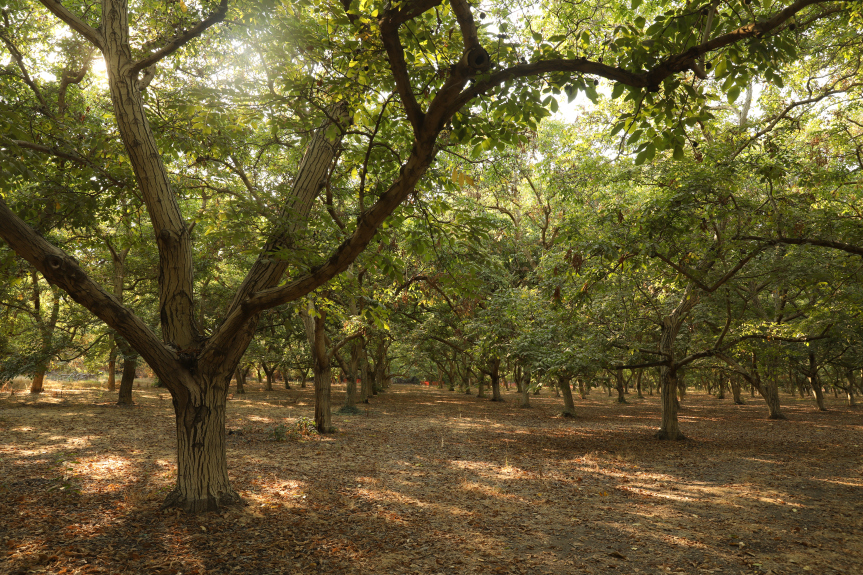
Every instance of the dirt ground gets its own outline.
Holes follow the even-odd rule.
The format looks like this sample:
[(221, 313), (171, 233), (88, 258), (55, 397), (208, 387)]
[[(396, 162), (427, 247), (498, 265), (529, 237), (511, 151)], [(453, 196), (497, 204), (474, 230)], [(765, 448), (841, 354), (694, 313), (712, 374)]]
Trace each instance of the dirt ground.
[[(697, 393), (687, 394), (680, 419), (687, 441), (661, 442), (652, 438), (661, 411), (656, 396), (619, 406), (598, 390), (577, 404), (577, 418), (560, 418), (561, 402), (548, 391), (532, 399), (532, 409), (520, 409), (514, 391), (501, 403), (423, 386), (395, 385), (351, 417), (333, 413), (338, 432), (324, 437), (306, 434), (302, 418), (313, 416), (312, 389), (266, 392), (253, 383), (245, 396), (232, 396), (228, 408), (228, 457), (233, 484), (247, 505), (198, 516), (158, 509), (175, 475), (173, 413), (166, 391), (145, 387), (135, 390), (135, 407), (117, 408), (113, 394), (94, 389), (72, 390), (49, 381), (48, 391), (36, 399), (26, 394), (0, 395), (0, 573), (307, 574), (421, 574), (718, 573), (728, 574), (863, 573), (863, 459), (863, 409), (846, 408), (839, 399), (828, 399), (829, 412), (817, 412), (812, 401), (782, 396), (787, 421), (768, 421), (763, 400), (748, 397), (745, 407)], [(334, 401), (341, 401), (342, 389), (334, 389)]]

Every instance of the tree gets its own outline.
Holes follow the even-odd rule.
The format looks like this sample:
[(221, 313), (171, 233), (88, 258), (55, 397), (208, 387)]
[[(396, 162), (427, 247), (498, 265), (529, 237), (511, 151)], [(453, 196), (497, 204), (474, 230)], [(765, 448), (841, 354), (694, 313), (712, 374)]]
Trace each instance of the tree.
[[(229, 380), (252, 337), (262, 311), (301, 298), (345, 270), (374, 237), (379, 227), (415, 189), (435, 159), (440, 134), (452, 125), (452, 137), (461, 142), (475, 141), (476, 154), (512, 139), (511, 125), (532, 124), (544, 114), (540, 84), (530, 79), (541, 77), (548, 92), (594, 90), (585, 74), (611, 79), (639, 100), (639, 110), (649, 110), (655, 123), (663, 123), (673, 110), (681, 73), (703, 75), (698, 63), (705, 56), (748, 39), (758, 46), (738, 64), (731, 58), (726, 68), (774, 70), (773, 60), (793, 52), (784, 38), (785, 24), (800, 13), (811, 27), (835, 11), (827, 0), (799, 0), (778, 11), (749, 10), (744, 21), (724, 20), (695, 39), (690, 31), (702, 28), (700, 12), (685, 6), (655, 16), (655, 24), (641, 32), (647, 20), (641, 16), (615, 39), (617, 62), (602, 63), (605, 38), (581, 51), (581, 31), (545, 39), (525, 26), (518, 33), (520, 42), (499, 42), (495, 68), (484, 45), (494, 44), (487, 31), (475, 23), (473, 9), (463, 0), (425, 0), (360, 8), (345, 1), (341, 12), (324, 16), (338, 34), (318, 43), (335, 42), (333, 64), (341, 66), (350, 60), (358, 70), (343, 76), (366, 86), (373, 77), (398, 97), (378, 100), (376, 121), (366, 108), (347, 109), (360, 99), (356, 90), (338, 90), (316, 102), (327, 118), (310, 139), (289, 192), (282, 196), (278, 213), (262, 249), (223, 314), (221, 323), (210, 333), (202, 331), (195, 304), (193, 234), (154, 132), (143, 93), (152, 83), (161, 61), (182, 51), (190, 58), (189, 44), (227, 16), (228, 1), (176, 13), (163, 24), (156, 8), (148, 4), (132, 7), (122, 1), (103, 0), (99, 9), (80, 13), (54, 0), (41, 0), (45, 7), (103, 54), (115, 123), (150, 218), (159, 255), (159, 312), (161, 335), (104, 289), (70, 256), (40, 236), (11, 210), (6, 201), (0, 202), (0, 234), (9, 246), (49, 280), (105, 322), (139, 352), (171, 392), (177, 420), (178, 480), (166, 503), (194, 511), (213, 509), (239, 500), (228, 480), (224, 438), (224, 414)], [(318, 192), (327, 180), (350, 116), (373, 128), (362, 133), (373, 143), (382, 124), (397, 141), (387, 164), (383, 162), (373, 202), (367, 209), (362, 202), (355, 224), (324, 262), (297, 264), (304, 243), (315, 240), (304, 233)], [(680, 128), (646, 145), (641, 154), (649, 160), (660, 145), (677, 148)], [(463, 43), (446, 40), (447, 29), (459, 29)], [(283, 21), (284, 8), (276, 7), (271, 30)], [(401, 105), (396, 116), (383, 111), (394, 98)], [(285, 284), (281, 280), (292, 263), (296, 272)], [(4, 179), (6, 186), (21, 186), (21, 178)], [(432, 59), (426, 52), (426, 45), (436, 46)], [(470, 116), (482, 113), (486, 121), (478, 122)], [(310, 87), (317, 81), (312, 75), (303, 84)], [(510, 15), (501, 12), (501, 27)]]

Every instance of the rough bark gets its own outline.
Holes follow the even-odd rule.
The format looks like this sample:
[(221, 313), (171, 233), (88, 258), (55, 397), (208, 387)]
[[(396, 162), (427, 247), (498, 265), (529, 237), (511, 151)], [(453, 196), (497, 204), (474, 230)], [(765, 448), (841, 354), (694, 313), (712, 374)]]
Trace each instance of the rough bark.
[[(197, 387), (202, 393), (173, 398), (176, 420), (178, 455), (177, 485), (163, 503), (163, 507), (179, 507), (191, 512), (214, 511), (225, 505), (238, 503), (241, 499), (233, 489), (228, 478), (225, 439), (225, 410), (227, 393), (231, 378), (231, 370), (224, 370), (211, 373), (177, 374), (177, 376), (192, 379), (181, 384)], [(182, 382), (170, 381), (165, 383), (170, 388), (175, 387)]]

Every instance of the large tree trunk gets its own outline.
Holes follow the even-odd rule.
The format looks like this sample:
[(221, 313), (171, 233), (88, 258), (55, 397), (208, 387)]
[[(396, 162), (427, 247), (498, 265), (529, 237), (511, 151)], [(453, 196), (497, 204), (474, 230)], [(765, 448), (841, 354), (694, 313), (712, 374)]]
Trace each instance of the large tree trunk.
[(478, 389), (477, 398), (486, 398), (484, 382), (485, 374), (481, 371), (479, 371), (478, 378)]
[[(166, 498), (163, 507), (175, 506), (194, 512), (218, 510), (222, 506), (239, 502), (241, 498), (232, 488), (228, 478), (225, 439), (225, 412), (227, 392), (231, 377), (231, 370), (226, 370), (212, 375), (196, 374), (193, 379), (200, 387), (202, 394), (173, 398), (176, 419), (178, 472), (175, 489)], [(167, 381), (169, 389), (180, 383)]]
[(563, 397), (564, 403), (564, 409), (562, 413), (564, 417), (575, 417), (575, 408), (570, 383), (571, 379), (569, 376), (559, 375), (557, 378), (558, 382), (558, 386)]

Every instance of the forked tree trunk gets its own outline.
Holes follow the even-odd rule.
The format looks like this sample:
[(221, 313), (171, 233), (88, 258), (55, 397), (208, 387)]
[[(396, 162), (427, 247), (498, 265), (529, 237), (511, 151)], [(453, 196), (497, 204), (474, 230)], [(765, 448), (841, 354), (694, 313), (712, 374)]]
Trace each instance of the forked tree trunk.
[(273, 391), (273, 385), (276, 366), (274, 365), (271, 367), (266, 364), (267, 363), (262, 363), (262, 368), (264, 371), (266, 380), (265, 391)]
[(558, 386), (563, 397), (564, 405), (564, 409), (562, 413), (563, 417), (574, 417), (576, 413), (570, 384), (571, 378), (567, 376), (560, 375), (557, 379), (558, 381)]
[(659, 439), (678, 440), (685, 439), (679, 428), (677, 413), (679, 409), (677, 394), (678, 389), (677, 370), (675, 364), (674, 343), (681, 327), (686, 317), (699, 301), (699, 294), (693, 294), (692, 284), (688, 285), (678, 306), (667, 316), (662, 319), (662, 331), (660, 339), (659, 351), (667, 364), (660, 367), (660, 375), (659, 382), (661, 389), (662, 420), (660, 429), (654, 436)]

